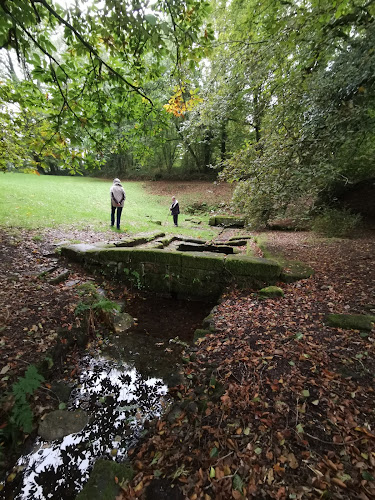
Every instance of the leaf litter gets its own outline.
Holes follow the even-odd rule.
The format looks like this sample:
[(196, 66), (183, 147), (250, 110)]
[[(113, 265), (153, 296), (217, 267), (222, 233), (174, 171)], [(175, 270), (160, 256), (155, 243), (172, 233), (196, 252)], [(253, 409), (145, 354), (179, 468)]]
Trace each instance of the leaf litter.
[(186, 366), (186, 384), (172, 388), (183, 410), (176, 419), (164, 418), (153, 423), (149, 436), (129, 453), (136, 473), (132, 482), (123, 486), (122, 499), (147, 498), (147, 485), (165, 477), (176, 486), (184, 498), (192, 500), (256, 498), (288, 499), (328, 498), (365, 500), (375, 498), (375, 424), (374, 405), (375, 331), (363, 336), (357, 331), (327, 327), (324, 320), (327, 313), (367, 313), (374, 307), (375, 267), (371, 263), (375, 250), (373, 235), (365, 235), (355, 240), (331, 240), (313, 239), (306, 233), (285, 233), (269, 232), (266, 237), (273, 252), (307, 263), (315, 269), (314, 277), (291, 284), (279, 283), (286, 293), (284, 298), (260, 300), (255, 291), (228, 290), (215, 313), (216, 332), (200, 340), (196, 351)]
[[(374, 330), (365, 336), (356, 331), (328, 327), (323, 323), (327, 313), (367, 313), (374, 308), (374, 237), (366, 235), (355, 240), (332, 240), (312, 239), (308, 233), (267, 232), (268, 246), (273, 252), (307, 263), (315, 269), (315, 277), (291, 284), (278, 283), (285, 291), (285, 298), (260, 300), (255, 291), (228, 290), (216, 310), (214, 319), (217, 332), (199, 341), (195, 352), (185, 351), (190, 360), (186, 367), (186, 383), (171, 389), (183, 408), (174, 419), (165, 418), (151, 423), (148, 436), (129, 453), (136, 475), (131, 483), (121, 483), (122, 499), (145, 498), (148, 485), (153, 481), (166, 479), (177, 487), (184, 498), (194, 499), (265, 498), (326, 498), (367, 500), (375, 497)], [(4, 389), (25, 370), (29, 363), (37, 361), (54, 341), (54, 331), (60, 326), (68, 326), (74, 321), (73, 310), (77, 299), (74, 290), (61, 284), (54, 285), (36, 278), (51, 265), (46, 257), (48, 244), (32, 239), (32, 232), (18, 231), (14, 234), (2, 232), (1, 244), (0, 339), (2, 351), (0, 383)], [(44, 236), (45, 242), (75, 238), (84, 241), (97, 241), (98, 234), (49, 231)], [(68, 279), (80, 278), (73, 273)]]

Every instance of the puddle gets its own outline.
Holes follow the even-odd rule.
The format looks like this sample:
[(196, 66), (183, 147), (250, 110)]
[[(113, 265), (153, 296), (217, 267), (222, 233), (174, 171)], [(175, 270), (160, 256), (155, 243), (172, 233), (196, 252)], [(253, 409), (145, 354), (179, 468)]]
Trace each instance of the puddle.
[(64, 500), (73, 500), (87, 480), (96, 458), (113, 459), (123, 461), (126, 457), (128, 449), (136, 443), (142, 433), (145, 421), (159, 416), (168, 403), (167, 387), (160, 378), (145, 378), (134, 368), (111, 359), (86, 357), (83, 361), (83, 369), (79, 384), (72, 394), (69, 409), (84, 409), (90, 414), (90, 422), (82, 431), (52, 442), (37, 441), (33, 452), (18, 461), (17, 467), (23, 468), (23, 479), (18, 492), (13, 498), (20, 500), (43, 500), (49, 498)]
[[(126, 311), (138, 319), (137, 325), (128, 332), (107, 337), (96, 356), (87, 356), (82, 359), (79, 383), (73, 391), (68, 406), (70, 410), (82, 409), (88, 412), (89, 422), (82, 431), (52, 442), (37, 440), (31, 453), (20, 458), (15, 468), (19, 473), (13, 485), (7, 485), (4, 492), (6, 499), (27, 500), (43, 500), (48, 499), (73, 500), (83, 487), (88, 478), (96, 459), (103, 458), (120, 462), (126, 459), (128, 449), (134, 446), (144, 431), (145, 422), (161, 415), (169, 403), (167, 384), (176, 376), (182, 351), (187, 342), (191, 342), (194, 330), (200, 325), (212, 306), (205, 303), (180, 301), (136, 294), (131, 299), (127, 298)], [(12, 486), (13, 492), (7, 491)]]

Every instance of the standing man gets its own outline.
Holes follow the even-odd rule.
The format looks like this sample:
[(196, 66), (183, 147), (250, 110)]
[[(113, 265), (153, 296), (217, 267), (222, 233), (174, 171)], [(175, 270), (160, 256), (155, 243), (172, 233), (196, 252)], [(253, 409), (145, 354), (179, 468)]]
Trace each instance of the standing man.
[(121, 181), (117, 178), (113, 179), (113, 184), (110, 190), (111, 200), (111, 227), (113, 227), (115, 222), (115, 212), (117, 208), (117, 218), (116, 216), (117, 229), (120, 230), (120, 223), (122, 211), (126, 197), (125, 192), (122, 186)]
[(178, 214), (180, 213), (179, 209), (179, 205), (178, 200), (177, 201), (174, 195), (172, 198), (172, 203), (170, 207), (171, 214), (173, 217), (174, 224), (177, 228), (178, 224)]

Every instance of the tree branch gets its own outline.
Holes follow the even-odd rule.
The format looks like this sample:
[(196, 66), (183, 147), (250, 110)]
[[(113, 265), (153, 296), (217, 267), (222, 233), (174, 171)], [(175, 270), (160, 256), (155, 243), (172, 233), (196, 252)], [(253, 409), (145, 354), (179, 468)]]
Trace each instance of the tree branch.
[(68, 22), (64, 19), (44, 0), (35, 0), (35, 3), (39, 3), (45, 7), (58, 21), (69, 29), (78, 39), (86, 48), (89, 52), (95, 56), (101, 63), (105, 67), (119, 78), (128, 86), (144, 98), (153, 106), (153, 102), (145, 93), (141, 91), (140, 87), (137, 87), (131, 83), (117, 71), (105, 62), (99, 55), (95, 48), (85, 40), (81, 34)]

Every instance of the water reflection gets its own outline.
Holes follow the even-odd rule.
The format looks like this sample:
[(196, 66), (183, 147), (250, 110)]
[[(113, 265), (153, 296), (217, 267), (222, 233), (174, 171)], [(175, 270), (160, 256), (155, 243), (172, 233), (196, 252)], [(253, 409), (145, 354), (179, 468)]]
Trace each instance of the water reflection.
[(145, 420), (151, 419), (160, 415), (167, 402), (167, 387), (160, 378), (144, 378), (136, 369), (122, 363), (102, 358), (96, 359), (88, 357), (83, 360), (83, 368), (79, 386), (74, 391), (71, 398), (70, 409), (84, 409), (90, 414), (90, 422), (81, 432), (69, 435), (62, 439), (47, 443), (38, 439), (34, 452), (21, 458), (17, 465), (24, 468), (22, 485), (19, 492), (15, 498), (19, 500), (42, 500), (50, 498), (62, 500), (70, 500), (76, 496), (87, 480), (96, 459), (101, 457), (121, 461), (126, 458), (127, 451), (137, 440), (142, 432)]

